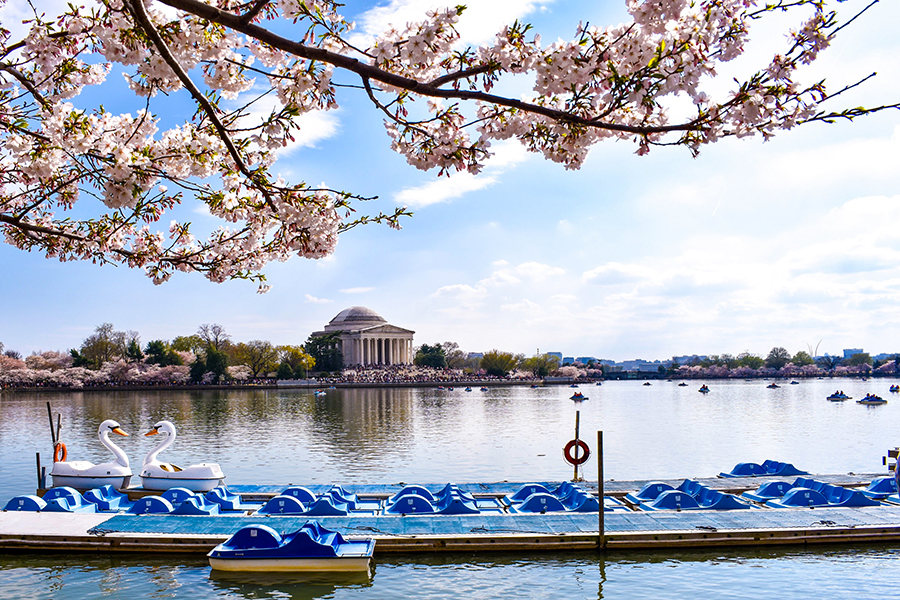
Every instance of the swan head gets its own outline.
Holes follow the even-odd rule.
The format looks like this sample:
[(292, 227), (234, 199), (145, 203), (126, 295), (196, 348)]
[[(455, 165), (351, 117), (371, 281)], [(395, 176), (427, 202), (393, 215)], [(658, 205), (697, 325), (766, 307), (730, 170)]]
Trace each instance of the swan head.
[(150, 431), (145, 434), (145, 436), (150, 436), (158, 434), (163, 433), (169, 437), (173, 437), (175, 433), (175, 427), (173, 423), (167, 420), (164, 420), (157, 423)]
[(99, 427), (98, 434), (102, 436), (105, 432), (108, 436), (109, 433), (114, 433), (118, 435), (128, 437), (129, 434), (122, 430), (119, 423), (114, 420), (109, 419), (102, 422)]

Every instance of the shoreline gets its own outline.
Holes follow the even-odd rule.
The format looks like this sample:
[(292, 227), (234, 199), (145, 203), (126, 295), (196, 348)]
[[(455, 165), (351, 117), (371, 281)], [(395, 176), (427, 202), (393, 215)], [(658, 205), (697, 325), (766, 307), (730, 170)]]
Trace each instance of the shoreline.
[(571, 385), (575, 380), (569, 379), (564, 381), (550, 380), (456, 380), (450, 381), (442, 380), (414, 382), (328, 382), (316, 381), (263, 384), (229, 385), (126, 385), (94, 386), (78, 388), (66, 387), (28, 387), (0, 388), (0, 393), (40, 393), (44, 392), (59, 393), (86, 392), (156, 391), (197, 391), (248, 390), (282, 390), (299, 389), (314, 390), (368, 388), (431, 388), (440, 386), (461, 387), (484, 387)]
[(81, 388), (67, 387), (0, 387), (0, 394), (31, 393), (115, 392), (132, 391), (212, 391), (235, 390), (277, 390), (300, 389), (315, 390), (338, 389), (363, 389), (455, 387), (487, 387), (526, 386), (593, 385), (607, 381), (632, 381), (691, 382), (740, 380), (783, 381), (823, 380), (872, 379), (897, 379), (897, 375), (866, 374), (827, 375), (786, 377), (764, 376), (748, 378), (722, 377), (671, 377), (656, 373), (612, 373), (605, 375), (603, 379), (584, 379), (553, 377), (542, 379), (482, 380), (473, 379), (381, 382), (332, 382), (325, 380), (283, 380), (279, 383), (227, 384), (131, 385), (90, 386)]

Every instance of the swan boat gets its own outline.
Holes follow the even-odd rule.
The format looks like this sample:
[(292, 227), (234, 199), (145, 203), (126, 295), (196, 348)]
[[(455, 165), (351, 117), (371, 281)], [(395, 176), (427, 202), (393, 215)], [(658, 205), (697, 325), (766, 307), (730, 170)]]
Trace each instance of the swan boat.
[[(68, 486), (81, 491), (109, 485), (118, 490), (123, 490), (129, 486), (133, 474), (126, 454), (109, 438), (111, 432), (121, 436), (129, 436), (120, 427), (119, 423), (114, 420), (105, 420), (99, 425), (98, 434), (101, 443), (115, 455), (115, 460), (106, 463), (96, 464), (86, 461), (54, 461), (51, 473), (54, 487)], [(63, 452), (65, 457), (65, 450), (63, 445)]]
[(169, 421), (165, 420), (157, 423), (151, 431), (147, 432), (145, 436), (155, 435), (160, 433), (165, 434), (165, 438), (152, 450), (145, 457), (140, 476), (143, 488), (147, 490), (166, 490), (176, 487), (182, 487), (194, 492), (207, 492), (223, 484), (225, 476), (220, 467), (217, 463), (201, 463), (182, 468), (170, 463), (161, 462), (157, 457), (160, 453), (174, 442), (176, 435), (175, 425)]

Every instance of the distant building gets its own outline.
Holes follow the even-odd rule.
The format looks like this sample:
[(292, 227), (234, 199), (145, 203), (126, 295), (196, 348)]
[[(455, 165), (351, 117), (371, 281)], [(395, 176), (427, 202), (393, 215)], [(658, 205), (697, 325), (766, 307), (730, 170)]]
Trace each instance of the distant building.
[(344, 365), (380, 365), (413, 364), (413, 331), (388, 324), (386, 320), (369, 308), (356, 306), (343, 310), (325, 326), (324, 331), (314, 332), (313, 337), (340, 332), (340, 345)]
[(574, 357), (563, 357), (562, 360), (561, 364), (564, 365), (574, 365), (575, 360)]
[[(676, 356), (672, 358), (677, 362), (679, 366), (692, 365), (700, 362), (709, 358), (705, 355), (693, 355), (688, 355)], [(671, 359), (667, 363), (671, 364)]]
[(843, 349), (843, 359), (847, 359), (851, 357), (856, 354), (860, 354), (864, 353), (864, 350), (860, 348), (855, 348), (851, 349)]
[(616, 362), (616, 365), (627, 371), (650, 372), (657, 372), (660, 366), (666, 368), (671, 361), (658, 361), (660, 360), (649, 361), (641, 359), (634, 359), (636, 360)]
[(480, 359), (484, 357), (484, 353), (480, 352), (469, 352), (467, 355), (467, 360)]
[(558, 352), (548, 352), (547, 355), (556, 357), (558, 360), (560, 365), (561, 363), (562, 365), (563, 357), (562, 353)]

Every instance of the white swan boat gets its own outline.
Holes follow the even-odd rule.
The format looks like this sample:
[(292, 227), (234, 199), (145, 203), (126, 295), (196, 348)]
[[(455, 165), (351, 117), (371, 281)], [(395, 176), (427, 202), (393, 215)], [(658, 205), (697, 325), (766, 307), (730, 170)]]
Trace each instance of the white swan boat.
[(143, 488), (149, 490), (167, 490), (174, 487), (183, 487), (195, 492), (207, 492), (222, 484), (225, 476), (220, 467), (217, 463), (201, 463), (182, 468), (176, 465), (158, 460), (158, 454), (172, 444), (176, 437), (176, 430), (174, 424), (166, 420), (157, 423), (145, 436), (160, 434), (165, 434), (165, 438), (152, 450), (146, 455), (140, 474)]
[(119, 423), (113, 420), (105, 420), (99, 426), (98, 435), (101, 443), (111, 451), (116, 457), (114, 461), (98, 464), (94, 464), (88, 461), (64, 461), (54, 462), (51, 472), (54, 487), (67, 486), (80, 490), (88, 490), (101, 487), (105, 485), (110, 485), (117, 490), (122, 490), (128, 487), (133, 474), (126, 454), (114, 443), (109, 438), (110, 432), (123, 436), (129, 435), (120, 428)]

